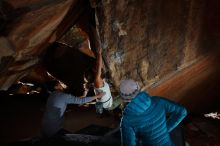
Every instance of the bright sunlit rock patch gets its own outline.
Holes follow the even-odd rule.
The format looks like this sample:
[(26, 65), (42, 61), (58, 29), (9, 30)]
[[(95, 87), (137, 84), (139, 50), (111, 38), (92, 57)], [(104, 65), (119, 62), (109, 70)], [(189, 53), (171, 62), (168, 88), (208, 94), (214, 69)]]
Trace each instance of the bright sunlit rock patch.
[(215, 119), (219, 119), (220, 121), (220, 114), (217, 112), (213, 112), (215, 113), (204, 114), (205, 117), (209, 117)]

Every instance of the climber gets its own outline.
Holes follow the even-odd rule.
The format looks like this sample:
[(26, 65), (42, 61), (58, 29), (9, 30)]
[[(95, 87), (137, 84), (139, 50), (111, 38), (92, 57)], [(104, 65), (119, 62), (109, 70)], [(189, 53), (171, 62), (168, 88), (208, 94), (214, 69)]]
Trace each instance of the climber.
[(97, 45), (98, 43), (96, 51), (95, 50), (94, 54), (90, 47), (90, 42), (87, 38), (87, 40), (83, 42), (79, 49), (82, 52), (87, 52), (86, 54), (91, 57), (94, 58), (94, 55), (96, 60), (96, 61), (94, 65), (95, 66), (90, 69), (88, 69), (84, 74), (84, 82), (85, 80), (84, 87), (84, 91), (83, 96), (86, 96), (92, 87), (94, 90), (95, 94), (99, 94), (101, 92), (105, 92), (105, 94), (101, 99), (97, 99), (96, 102), (96, 107), (97, 113), (101, 114), (103, 112), (103, 108), (105, 109), (109, 109), (112, 105), (113, 100), (111, 94), (109, 85), (103, 77), (103, 69), (102, 50), (99, 44), (96, 40)]
[[(126, 80), (122, 80), (120, 83), (120, 95), (123, 100), (128, 103), (125, 108), (122, 117), (120, 125), (122, 146), (136, 146), (134, 145), (153, 146), (163, 145), (170, 146), (174, 146), (174, 145), (170, 137), (170, 132), (184, 119), (187, 114), (186, 109), (182, 106), (174, 102), (159, 96), (150, 96), (148, 93), (140, 91), (140, 86), (133, 80), (130, 79)], [(170, 114), (167, 119), (167, 113)]]
[(96, 111), (101, 114), (103, 112), (102, 110), (102, 106), (105, 109), (107, 109), (111, 107), (112, 105), (112, 97), (109, 85), (103, 77), (102, 72), (103, 63), (102, 60), (102, 50), (99, 46), (97, 53), (96, 60), (96, 66), (94, 73), (95, 71), (95, 79), (94, 83), (95, 93), (98, 94), (103, 92), (107, 93), (100, 99), (96, 99)]
[(64, 132), (65, 130), (63, 129), (64, 119), (64, 115), (66, 108), (68, 104), (81, 104), (85, 103), (90, 102), (93, 100), (100, 98), (106, 94), (103, 92), (91, 97), (86, 97), (80, 98), (64, 92), (64, 88), (60, 82), (56, 80), (51, 83), (52, 90), (55, 90), (50, 95), (47, 101), (46, 108), (46, 110), (43, 117), (42, 126), (42, 131), (43, 137), (51, 137), (56, 135), (57, 134), (61, 134), (63, 130)]

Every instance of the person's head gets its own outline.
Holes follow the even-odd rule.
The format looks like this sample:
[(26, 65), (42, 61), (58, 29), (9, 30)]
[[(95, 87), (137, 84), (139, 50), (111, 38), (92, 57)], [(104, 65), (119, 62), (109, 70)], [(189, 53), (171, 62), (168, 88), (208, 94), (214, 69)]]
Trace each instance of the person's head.
[(124, 102), (129, 102), (140, 92), (140, 88), (139, 84), (135, 81), (131, 79), (125, 79), (127, 80), (122, 80), (120, 83), (119, 89), (120, 91), (120, 95)]
[(60, 81), (56, 80), (52, 80), (51, 82), (50, 80), (48, 84), (47, 82), (48, 89), (50, 92), (55, 91), (62, 91), (67, 87), (63, 87), (66, 85), (63, 85)]

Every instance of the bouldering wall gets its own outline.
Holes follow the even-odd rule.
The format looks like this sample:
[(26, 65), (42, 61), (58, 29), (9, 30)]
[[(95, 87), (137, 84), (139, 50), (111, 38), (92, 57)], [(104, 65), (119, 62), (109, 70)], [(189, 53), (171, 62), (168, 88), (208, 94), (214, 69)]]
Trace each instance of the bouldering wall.
[(0, 90), (7, 90), (12, 84), (30, 73), (32, 68), (41, 62), (42, 57), (48, 46), (49, 46), (54, 42), (59, 39), (75, 24), (77, 20), (80, 16), (87, 8), (89, 3), (85, 1), (71, 0), (54, 0), (56, 1), (48, 0), (44, 1), (36, 0), (29, 1), (23, 0), (19, 1), (13, 0), (9, 0), (5, 1), (1, 1), (0, 4), (1, 13), (0, 18), (2, 22), (0, 26), (0, 42), (1, 46), (0, 51)]
[[(112, 90), (115, 94), (120, 80), (126, 78), (132, 78), (138, 81), (143, 88), (143, 90), (147, 90), (154, 95), (161, 95), (176, 101), (181, 102), (188, 106), (193, 105), (198, 101), (203, 100), (201, 107), (206, 104), (206, 95), (210, 93), (213, 89), (218, 91), (219, 71), (219, 42), (220, 35), (219, 20), (220, 12), (218, 0), (172, 0), (168, 1), (158, 0), (122, 0), (118, 1), (114, 0), (57, 0), (53, 1), (49, 0), (44, 1), (34, 0), (29, 1), (23, 0), (18, 1), (14, 0), (0, 1), (1, 15), (0, 19), (4, 21), (0, 25), (1, 34), (0, 41), (1, 46), (0, 53), (0, 90), (7, 90), (12, 84), (30, 73), (33, 68), (38, 64), (40, 64), (45, 53), (49, 46), (60, 39), (71, 28), (77, 23), (88, 33), (89, 25), (93, 24), (87, 14), (90, 14), (91, 7), (95, 8), (96, 16), (96, 23), (100, 38), (103, 50), (103, 57), (106, 68), (107, 74), (112, 86)], [(56, 65), (48, 67), (48, 70), (54, 71), (60, 79), (64, 80), (67, 84), (71, 85), (75, 80), (68, 75), (68, 68), (71, 68), (71, 74), (75, 70), (71, 67), (72, 63), (56, 60), (58, 65), (66, 71), (61, 73), (55, 69)], [(208, 96), (213, 100), (209, 100), (210, 106), (218, 100), (219, 95), (216, 91), (214, 94)], [(65, 58), (74, 58), (78, 51), (73, 50), (65, 54), (69, 56)], [(60, 49), (54, 49), (59, 53), (65, 50), (61, 45)], [(197, 91), (193, 93), (194, 98), (189, 97), (191, 91)], [(199, 107), (190, 109), (198, 111)], [(70, 41), (67, 45), (76, 44)], [(66, 35), (66, 40), (70, 38)], [(70, 50), (75, 48), (67, 48)]]
[(6, 1), (1, 1), (1, 11), (5, 17), (3, 22), (6, 22), (1, 25), (1, 35), (0, 40), (1, 46), (1, 54), (0, 58), (1, 62), (0, 69), (0, 84), (2, 90), (6, 90), (15, 82), (28, 74), (31, 68), (36, 64), (40, 62), (40, 57), (42, 52), (46, 47), (50, 41), (53, 41), (53, 35), (55, 30), (64, 18), (70, 8), (75, 1), (70, 0), (66, 0), (62, 1), (61, 0), (51, 1), (50, 0), (44, 1), (21, 1), (10, 0)]
[[(209, 103), (213, 103), (219, 100), (219, 94), (211, 94), (208, 101), (206, 98), (208, 93), (213, 93), (211, 89), (220, 89), (217, 83), (219, 80), (218, 73), (219, 75), (219, 55), (215, 52), (219, 50), (219, 28), (216, 27), (219, 22), (219, 16), (218, 1), (194, 0), (189, 1), (185, 0), (172, 0), (168, 1), (158, 0), (140, 0), (136, 1), (132, 0), (127, 1), (125, 0), (117, 1), (110, 0), (97, 3), (98, 26), (101, 38), (102, 46), (105, 51), (113, 84), (117, 88), (121, 79), (128, 78), (132, 78), (136, 80), (140, 83), (144, 90), (147, 90), (154, 95), (160, 95), (185, 104), (190, 109), (195, 109), (199, 112), (200, 107), (204, 107), (204, 111)], [(217, 80), (211, 83), (209, 79), (213, 81), (211, 78)], [(200, 106), (197, 106), (200, 100), (202, 101)], [(193, 92), (192, 96), (188, 96)], [(210, 88), (205, 88), (207, 86)]]
[(110, 0), (106, 1), (102, 1), (97, 9), (97, 13), (99, 20), (99, 26), (102, 45), (106, 52), (109, 63), (110, 72), (116, 85), (118, 85), (118, 81), (122, 78), (131, 77), (141, 82), (143, 86), (148, 86), (158, 81), (170, 73), (174, 72), (188, 65), (192, 62), (198, 59), (201, 51), (203, 49), (201, 45), (203, 21), (204, 17), (203, 15), (204, 11), (205, 1), (195, 0), (190, 1), (180, 0), (163, 1), (161, 0), (142, 0), (136, 1), (132, 0), (128, 1), (124, 0), (120, 1), (113, 1)]

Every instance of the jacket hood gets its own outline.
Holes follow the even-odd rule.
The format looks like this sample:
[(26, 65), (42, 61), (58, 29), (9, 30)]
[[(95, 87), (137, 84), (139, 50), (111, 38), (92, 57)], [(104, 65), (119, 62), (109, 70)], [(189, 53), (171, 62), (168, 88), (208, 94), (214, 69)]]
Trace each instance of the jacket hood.
[(141, 114), (147, 110), (150, 107), (151, 103), (151, 99), (150, 95), (145, 92), (139, 92), (141, 93), (137, 94), (135, 98), (131, 100), (131, 101), (126, 107), (124, 111), (124, 114), (129, 115), (137, 115)]

